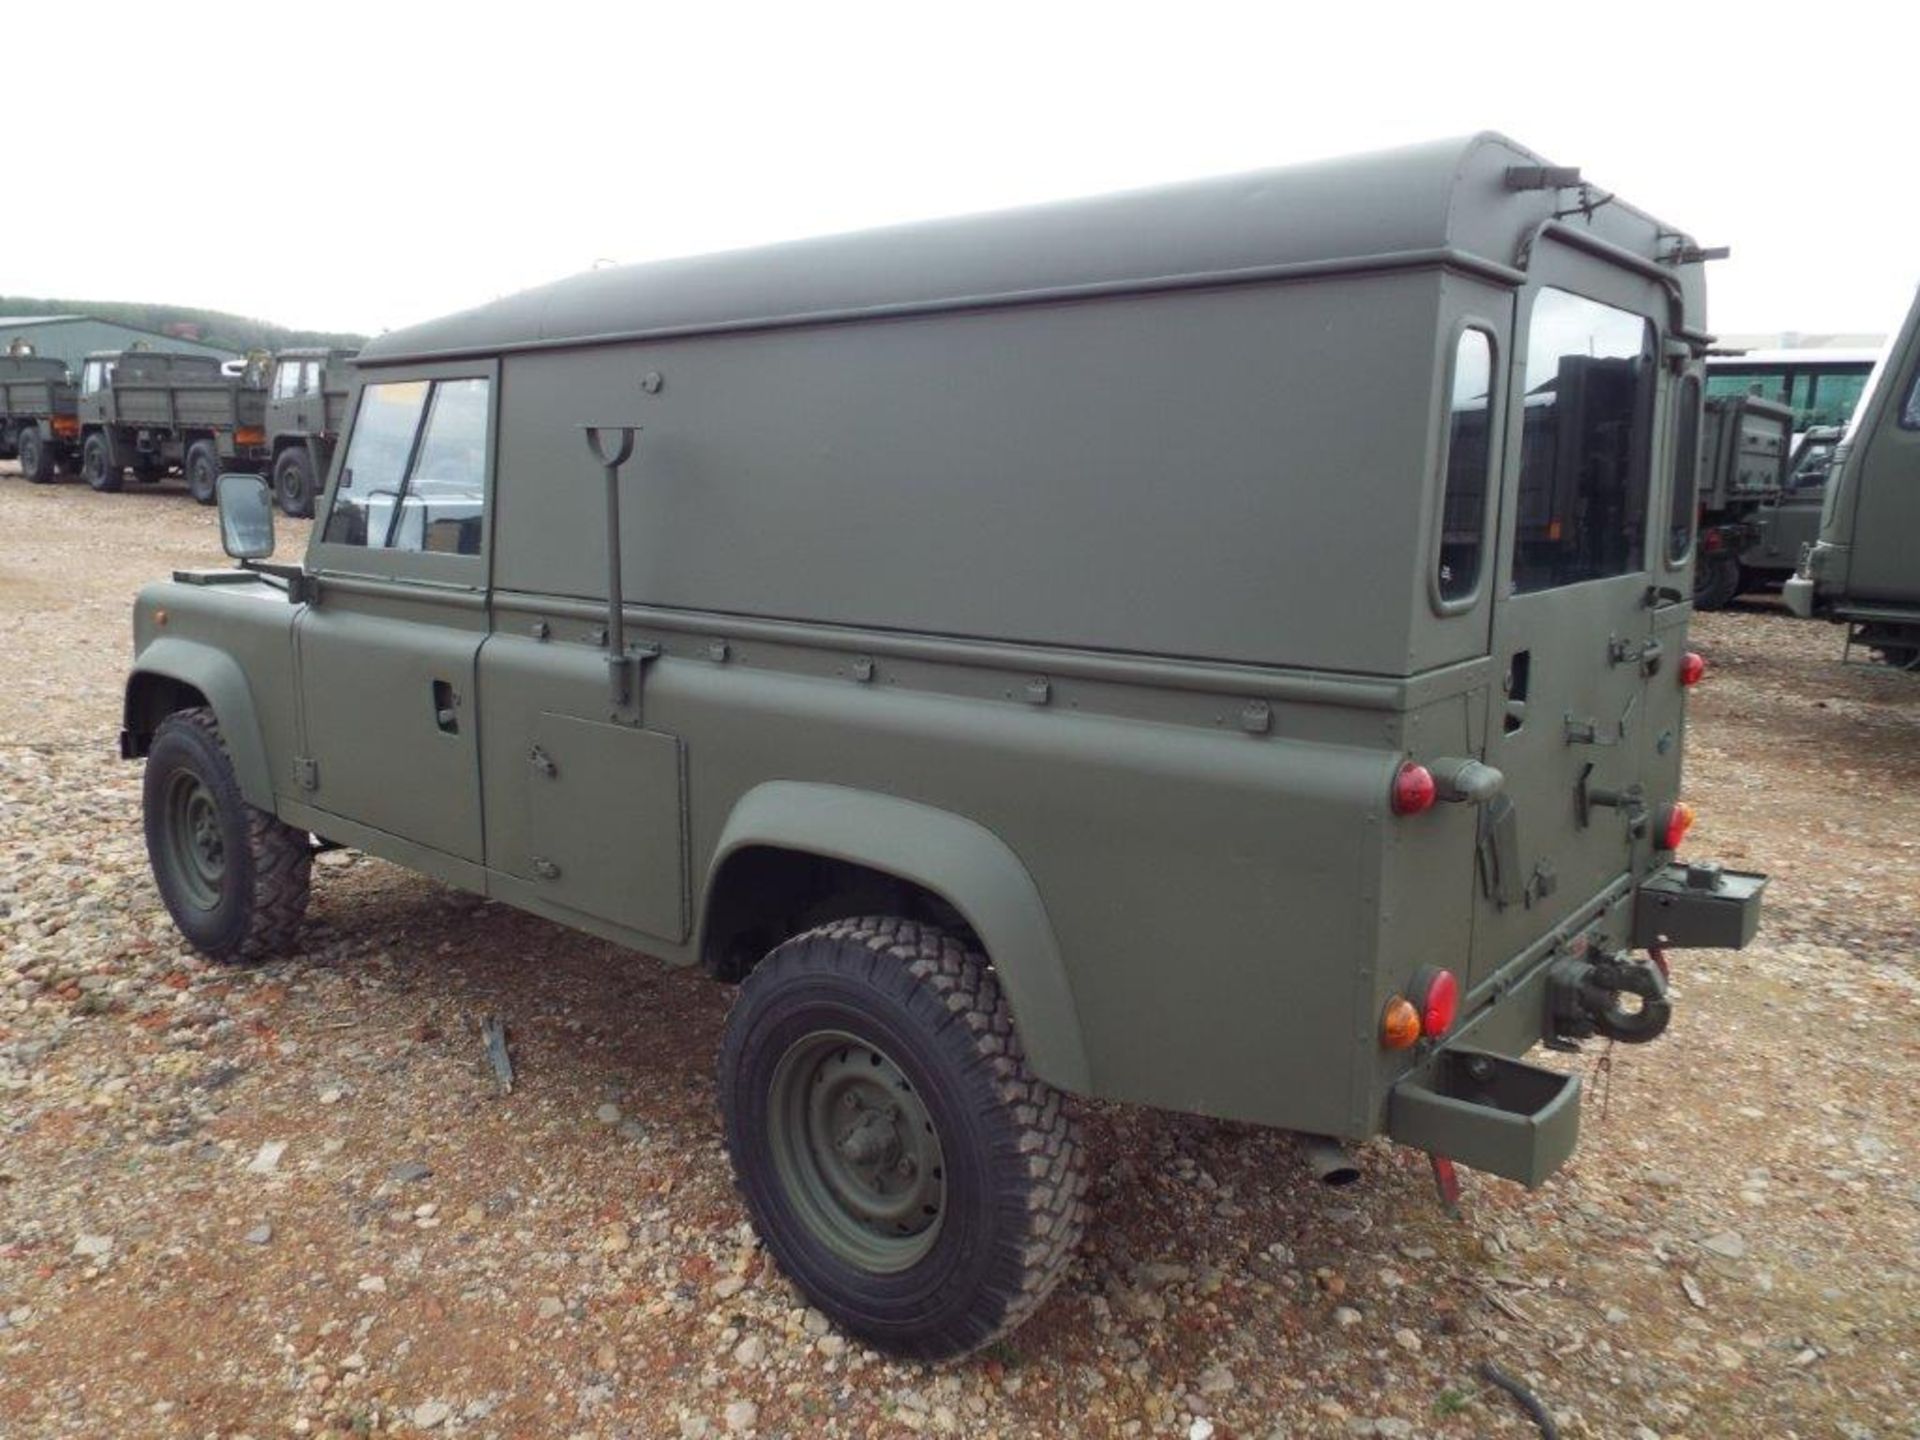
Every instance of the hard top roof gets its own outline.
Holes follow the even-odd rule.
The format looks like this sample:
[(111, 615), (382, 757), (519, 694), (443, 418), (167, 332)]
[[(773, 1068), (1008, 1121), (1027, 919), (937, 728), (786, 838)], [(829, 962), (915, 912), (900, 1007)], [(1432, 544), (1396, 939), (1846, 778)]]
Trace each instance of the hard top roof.
[(357, 352), (351, 349), (343, 347), (311, 346), (285, 347), (273, 352), (275, 359), (288, 358), (323, 358), (327, 359), (342, 358), (352, 358)]
[[(364, 364), (779, 324), (1070, 295), (1225, 282), (1274, 270), (1351, 269), (1449, 253), (1501, 269), (1512, 268), (1530, 236), (1564, 200), (1562, 191), (1510, 189), (1507, 168), (1544, 165), (1542, 158), (1500, 135), (1484, 133), (1390, 151), (1027, 208), (592, 271), (376, 338), (357, 357)], [(1686, 239), (1609, 196), (1583, 223), (1597, 237), (1651, 259), (1656, 242)]]

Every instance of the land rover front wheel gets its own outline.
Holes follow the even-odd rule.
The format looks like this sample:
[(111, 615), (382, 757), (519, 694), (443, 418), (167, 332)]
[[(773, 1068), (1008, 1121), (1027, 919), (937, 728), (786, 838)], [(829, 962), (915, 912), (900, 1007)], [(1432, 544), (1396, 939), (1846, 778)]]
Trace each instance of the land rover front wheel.
[(113, 462), (109, 445), (105, 436), (96, 432), (87, 436), (83, 444), (81, 468), (82, 477), (91, 488), (98, 492), (106, 493), (117, 492), (123, 487), (122, 469)]
[(315, 478), (312, 458), (302, 444), (284, 449), (273, 465), (273, 487), (279, 507), (290, 517), (305, 518), (312, 516), (315, 498)]
[(1082, 1232), (1085, 1184), (1076, 1129), (1056, 1091), (1030, 1073), (1004, 997), (984, 957), (940, 929), (903, 919), (880, 917), (835, 922), (782, 943), (748, 977), (725, 1027), (719, 1080), (727, 1140), (742, 1195), (771, 1254), (814, 1304), (847, 1331), (886, 1351), (926, 1359), (956, 1356), (989, 1343), (1031, 1315), (1061, 1277)]
[(196, 949), (218, 961), (254, 960), (290, 947), (308, 902), (311, 866), (309, 837), (246, 802), (212, 710), (200, 707), (179, 711), (161, 723), (149, 751), (143, 785), (144, 830), (150, 861), (160, 894), (177, 926)]
[(203, 505), (211, 505), (215, 503), (220, 465), (219, 454), (211, 442), (203, 440), (194, 443), (186, 452), (184, 468), (188, 491), (193, 499)]

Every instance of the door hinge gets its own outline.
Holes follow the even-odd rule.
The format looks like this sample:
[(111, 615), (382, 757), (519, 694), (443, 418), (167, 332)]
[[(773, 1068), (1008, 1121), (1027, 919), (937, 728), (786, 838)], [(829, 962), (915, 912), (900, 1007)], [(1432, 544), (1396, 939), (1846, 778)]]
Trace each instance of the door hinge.
[(304, 791), (316, 791), (319, 785), (317, 760), (305, 757), (296, 757), (294, 764), (294, 774), (297, 785)]

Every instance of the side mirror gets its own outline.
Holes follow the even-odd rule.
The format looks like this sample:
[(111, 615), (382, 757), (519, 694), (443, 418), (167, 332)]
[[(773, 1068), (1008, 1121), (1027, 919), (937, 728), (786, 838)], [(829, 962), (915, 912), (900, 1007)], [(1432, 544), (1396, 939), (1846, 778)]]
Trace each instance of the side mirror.
[(233, 473), (219, 475), (216, 485), (219, 522), (223, 547), (227, 555), (241, 561), (261, 559), (273, 553), (275, 545), (272, 496), (266, 481), (258, 475)]

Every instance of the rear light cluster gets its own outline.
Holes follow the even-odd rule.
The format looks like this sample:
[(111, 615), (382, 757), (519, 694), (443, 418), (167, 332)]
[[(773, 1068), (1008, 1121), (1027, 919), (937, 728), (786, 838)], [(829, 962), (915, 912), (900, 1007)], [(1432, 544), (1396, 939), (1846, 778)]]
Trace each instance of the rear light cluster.
[(1683, 802), (1676, 801), (1659, 812), (1655, 839), (1660, 849), (1671, 852), (1678, 849), (1695, 820), (1695, 813), (1692, 807)]
[(1433, 776), (1423, 765), (1407, 760), (1396, 773), (1390, 791), (1390, 807), (1395, 815), (1412, 815), (1421, 813), (1431, 808), (1437, 800), (1437, 785)]
[(1439, 1039), (1451, 1030), (1457, 1016), (1459, 993), (1457, 979), (1451, 971), (1428, 966), (1417, 973), (1407, 995), (1395, 994), (1387, 1003), (1382, 1019), (1381, 1042), (1386, 1049), (1407, 1049), (1422, 1038)]

